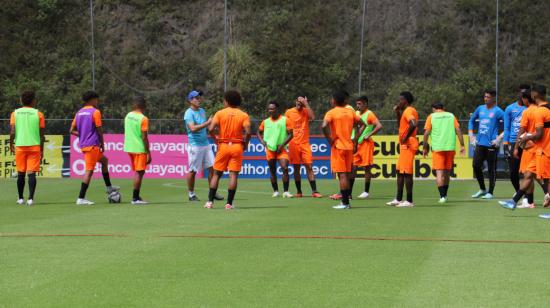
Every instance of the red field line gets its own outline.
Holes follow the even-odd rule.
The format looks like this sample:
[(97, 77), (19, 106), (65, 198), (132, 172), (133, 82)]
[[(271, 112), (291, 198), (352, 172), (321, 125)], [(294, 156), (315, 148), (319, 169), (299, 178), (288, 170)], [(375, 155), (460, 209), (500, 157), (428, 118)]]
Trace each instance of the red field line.
[(373, 241), (410, 241), (433, 242), (444, 242), (467, 243), (479, 243), (512, 244), (550, 244), (550, 241), (540, 240), (489, 240), (467, 239), (428, 238), (416, 237), (365, 237), (343, 236), (307, 236), (263, 235), (183, 235), (173, 234), (171, 235), (159, 235), (163, 238), (196, 238), (219, 239), (317, 239), (340, 240), (350, 240)]
[(121, 234), (0, 234), (0, 238), (4, 237), (4, 238), (33, 237), (128, 237), (127, 235)]

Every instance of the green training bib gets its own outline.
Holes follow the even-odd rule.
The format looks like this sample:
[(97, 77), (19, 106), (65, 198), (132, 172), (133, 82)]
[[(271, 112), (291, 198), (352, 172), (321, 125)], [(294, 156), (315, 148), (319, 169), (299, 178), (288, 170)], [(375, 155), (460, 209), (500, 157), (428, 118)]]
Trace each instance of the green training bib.
[(455, 117), (452, 113), (446, 112), (436, 112), (431, 114), (432, 129), (430, 136), (432, 143), (432, 151), (454, 151), (456, 148), (456, 134), (454, 125), (455, 121)]
[(286, 120), (287, 122), (286, 116), (281, 116), (278, 120), (274, 121), (270, 117), (264, 121), (264, 133), (263, 137), (268, 149), (271, 151), (276, 151), (280, 145), (282, 145), (287, 137)]
[[(374, 125), (371, 125), (367, 124), (367, 122), (368, 116), (371, 111), (369, 110), (362, 115), (361, 116), (360, 111), (356, 111), (356, 114), (359, 115), (366, 126), (363, 132), (359, 137), (358, 142), (358, 144), (361, 144), (364, 140), (366, 136), (370, 133), (371, 133), (374, 128)], [(355, 137), (355, 127), (352, 131), (352, 141)]]
[(145, 115), (135, 112), (129, 112), (125, 118), (124, 123), (124, 151), (130, 153), (146, 153), (144, 143), (142, 139), (142, 134), (141, 125)]
[(40, 123), (38, 111), (37, 109), (24, 107), (25, 108), (19, 108), (15, 110), (15, 146), (33, 146), (40, 145)]

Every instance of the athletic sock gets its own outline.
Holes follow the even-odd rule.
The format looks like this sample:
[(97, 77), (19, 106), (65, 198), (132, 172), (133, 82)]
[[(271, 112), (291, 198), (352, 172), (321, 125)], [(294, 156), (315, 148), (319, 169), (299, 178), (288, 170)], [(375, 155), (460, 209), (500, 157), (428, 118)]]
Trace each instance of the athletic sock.
[(515, 203), (519, 202), (520, 199), (521, 201), (521, 198), (525, 195), (525, 191), (524, 191), (520, 189), (520, 190), (517, 191), (513, 198), (513, 199)]
[(534, 202), (534, 194), (532, 193), (528, 194), (526, 194), (527, 199), (529, 204), (533, 204)]
[(217, 191), (217, 189), (211, 188), (209, 190), (208, 198), (210, 202), (213, 202)]
[(36, 175), (35, 173), (31, 173), (33, 174), (28, 174), (29, 182), (29, 199), (34, 199), (34, 196), (37, 184)]
[(276, 180), (275, 182), (271, 182), (272, 187), (274, 192), (277, 192), (278, 190), (278, 184)]
[(413, 203), (413, 193), (411, 192), (407, 192), (407, 201), (411, 203)]
[(289, 181), (283, 181), (283, 186), (284, 192), (288, 192), (289, 188)]
[(349, 188), (350, 196), (353, 191), (353, 186), (355, 183), (355, 179), (349, 179)]
[(401, 201), (403, 198), (403, 188), (398, 188), (396, 196), (396, 200), (399, 201)]
[(295, 183), (297, 191), (298, 194), (302, 194), (301, 181), (296, 181), (295, 179)]
[(110, 177), (109, 172), (104, 172), (106, 173), (102, 173), (105, 184), (107, 187), (111, 187), (112, 185), (110, 179)]
[(314, 179), (313, 181), (309, 181), (311, 188), (312, 192), (314, 193), (318, 192), (317, 189), (316, 182)]
[(24, 198), (23, 193), (24, 195), (25, 179), (25, 173), (18, 173), (17, 182), (17, 186), (19, 197), (19, 199), (23, 199)]
[(349, 205), (349, 190), (341, 190), (342, 200), (342, 204), (345, 205)]
[(236, 190), (232, 189), (234, 190), (228, 190), (228, 194), (227, 203), (231, 205), (232, 205), (236, 192)]
[(368, 193), (369, 193), (370, 189), (370, 180), (365, 180), (364, 191)]
[(438, 190), (441, 198), (444, 198), (446, 196), (445, 191), (445, 186), (438, 186)]
[(81, 187), (79, 195), (79, 199), (84, 199), (86, 194), (86, 192), (89, 186), (89, 184), (81, 183)]
[(136, 201), (140, 199), (139, 194), (140, 196), (140, 190), (138, 189), (134, 189), (133, 192), (133, 201)]
[(448, 193), (449, 185), (445, 185), (443, 186), (444, 188), (444, 197), (447, 197), (448, 195)]

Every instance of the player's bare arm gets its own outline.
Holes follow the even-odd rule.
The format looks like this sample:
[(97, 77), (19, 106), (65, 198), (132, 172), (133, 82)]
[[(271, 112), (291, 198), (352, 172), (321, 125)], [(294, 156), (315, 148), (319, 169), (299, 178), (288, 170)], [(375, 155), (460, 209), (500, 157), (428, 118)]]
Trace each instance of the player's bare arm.
[(415, 120), (410, 120), (409, 123), (409, 127), (407, 133), (404, 135), (400, 141), (401, 144), (407, 143), (406, 142), (412, 134), (417, 127), (417, 124)]
[(460, 145), (460, 152), (462, 156), (464, 156), (466, 152), (465, 150), (464, 139), (461, 129), (460, 125), (458, 125), (455, 129), (456, 137), (457, 135)]
[(15, 125), (11, 125), (10, 128), (10, 137), (9, 142), (10, 150), (11, 154), (15, 154), (15, 147), (14, 143), (15, 139)]
[(142, 140), (145, 148), (145, 152), (147, 155), (147, 159), (146, 163), (149, 164), (151, 163), (152, 159), (149, 147), (148, 132), (146, 131), (142, 131)]
[(423, 136), (423, 157), (426, 158), (429, 152), (429, 144), (428, 139), (429, 141), (429, 135), (431, 134), (431, 130), (427, 129), (426, 129)]
[(383, 127), (383, 126), (379, 120), (377, 118), (373, 123), (375, 127), (373, 129), (370, 133), (365, 136), (366, 141), (367, 140), (370, 139), (370, 138), (378, 133)]
[(263, 137), (264, 132), (263, 129), (259, 129), (258, 132), (257, 136), (260, 143), (265, 147), (267, 146)]
[(44, 128), (40, 128), (39, 130), (40, 138), (40, 148), (41, 158), (43, 158), (44, 153), (45, 135), (45, 130)]
[(75, 123), (73, 121), (73, 125), (72, 123), (71, 126), (69, 133), (74, 136), (79, 137), (79, 134)]
[(188, 122), (187, 124), (191, 132), (197, 132), (204, 128), (210, 127), (209, 126), (212, 121), (212, 115), (207, 121), (201, 124), (196, 124), (193, 122)]
[(301, 102), (304, 108), (307, 110), (308, 114), (309, 121), (311, 121), (315, 120), (315, 115), (309, 104), (307, 97), (306, 98), (305, 96)]
[(293, 130), (287, 130), (287, 136), (282, 145), (279, 146), (277, 150), (277, 153), (281, 153), (281, 152), (288, 143), (292, 140), (293, 136)]
[(512, 148), (513, 153), (513, 157), (519, 159), (519, 147), (523, 142), (522, 136), (525, 132), (525, 128), (521, 127), (520, 128), (518, 134), (517, 142), (515, 144), (513, 150)]
[(209, 125), (208, 128), (208, 133), (209, 135), (213, 140), (216, 145), (218, 143), (217, 139), (216, 132), (218, 126), (218, 122), (214, 120), (212, 120)]
[(244, 131), (245, 135), (244, 138), (244, 142), (245, 150), (247, 149), (251, 138), (251, 128), (250, 124), (246, 124), (244, 127)]
[(101, 126), (97, 127), (96, 128), (98, 135), (100, 146), (100, 151), (103, 152), (104, 152), (104, 140), (103, 131)]

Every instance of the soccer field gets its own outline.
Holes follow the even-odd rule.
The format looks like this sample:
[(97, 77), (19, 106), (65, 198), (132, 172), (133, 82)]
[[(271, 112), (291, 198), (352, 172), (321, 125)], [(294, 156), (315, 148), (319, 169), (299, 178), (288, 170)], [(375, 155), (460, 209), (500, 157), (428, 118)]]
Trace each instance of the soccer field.
[[(494, 201), (476, 201), (468, 198), (477, 189), (475, 181), (456, 181), (451, 183), (449, 204), (437, 205), (438, 195), (433, 181), (416, 181), (415, 186), (415, 208), (390, 208), (383, 204), (394, 196), (395, 181), (373, 181), (372, 198), (366, 201), (353, 200), (350, 211), (336, 211), (330, 207), (336, 203), (328, 199), (272, 199), (268, 180), (241, 180), (235, 203), (238, 209), (227, 212), (219, 202), (214, 210), (202, 209), (203, 203), (188, 203), (184, 180), (146, 180), (141, 195), (152, 204), (145, 206), (107, 204), (101, 179), (92, 183), (88, 197), (99, 204), (86, 207), (74, 205), (80, 181), (67, 179), (49, 180), (40, 179), (34, 207), (16, 206), (15, 181), (2, 179), (0, 201), (0, 307), (35, 306), (77, 307), (86, 306), (381, 306), (523, 306), (546, 306), (550, 300), (548, 255), (550, 251), (550, 222), (537, 217), (544, 209), (505, 211)], [(497, 197), (510, 197), (512, 188), (508, 182), (498, 182), (496, 193)], [(336, 181), (319, 181), (320, 191), (325, 194), (336, 192)], [(115, 180), (115, 184), (121, 184), (125, 203), (129, 200), (131, 182)], [(206, 183), (202, 179), (200, 196), (205, 199)], [(360, 192), (363, 181), (357, 181), (354, 197)]]

